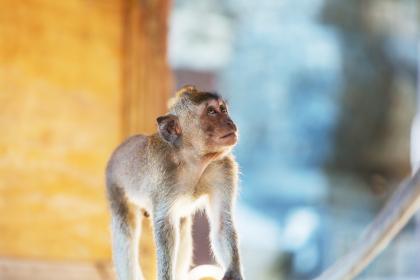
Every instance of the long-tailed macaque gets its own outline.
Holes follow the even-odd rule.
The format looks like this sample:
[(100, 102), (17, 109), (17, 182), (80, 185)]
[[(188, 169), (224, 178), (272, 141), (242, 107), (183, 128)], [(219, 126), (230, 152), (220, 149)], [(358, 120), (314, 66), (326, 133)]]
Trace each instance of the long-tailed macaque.
[(194, 86), (186, 86), (177, 92), (169, 108), (169, 113), (157, 118), (158, 133), (148, 136), (138, 135), (130, 137), (115, 150), (109, 161), (106, 172), (107, 191), (110, 204), (112, 224), (113, 256), (118, 280), (144, 280), (139, 264), (138, 244), (143, 217), (151, 217), (157, 251), (157, 280), (187, 280), (192, 257), (191, 214), (201, 207), (205, 208), (211, 227), (210, 237), (215, 258), (225, 271), (223, 280), (242, 280), (242, 276), (238, 248), (238, 240), (233, 221), (233, 213), (238, 177), (238, 166), (230, 151), (237, 141), (237, 128), (228, 113), (226, 102), (218, 94), (198, 91)]

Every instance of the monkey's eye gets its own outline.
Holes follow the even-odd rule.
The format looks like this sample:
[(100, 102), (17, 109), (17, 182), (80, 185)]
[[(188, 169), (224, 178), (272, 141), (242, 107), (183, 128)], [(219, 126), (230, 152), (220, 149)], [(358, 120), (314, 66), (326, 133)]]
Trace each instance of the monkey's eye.
[(212, 116), (216, 115), (217, 112), (216, 112), (215, 108), (211, 107), (208, 107), (207, 110), (207, 114)]
[(223, 105), (220, 106), (220, 111), (223, 113), (227, 113), (227, 108)]

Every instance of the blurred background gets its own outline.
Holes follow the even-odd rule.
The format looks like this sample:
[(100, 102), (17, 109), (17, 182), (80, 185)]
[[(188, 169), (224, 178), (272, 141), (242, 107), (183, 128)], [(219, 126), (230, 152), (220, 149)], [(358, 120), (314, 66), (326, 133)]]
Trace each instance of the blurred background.
[[(70, 0), (66, 1), (36, 0), (0, 1), (0, 279), (113, 279), (103, 172), (106, 162), (114, 147), (130, 134), (155, 132), (155, 118), (165, 112), (167, 100), (177, 88), (185, 84), (196, 84), (200, 89), (219, 92), (229, 100), (231, 113), (240, 130), (240, 141), (234, 152), (241, 167), (240, 195), (236, 213), (246, 279), (311, 279), (348, 251), (402, 179), (410, 174), (410, 132), (413, 118), (420, 109), (420, 51), (419, 22), (420, 4), (418, 0), (272, 0), (249, 1), (229, 0)], [(420, 217), (411, 221), (385, 251), (357, 279), (420, 279)], [(195, 264), (214, 263), (208, 248), (208, 226), (204, 216), (197, 215), (195, 221)], [(141, 246), (143, 267), (149, 280), (153, 279), (155, 267), (150, 225), (146, 224)]]

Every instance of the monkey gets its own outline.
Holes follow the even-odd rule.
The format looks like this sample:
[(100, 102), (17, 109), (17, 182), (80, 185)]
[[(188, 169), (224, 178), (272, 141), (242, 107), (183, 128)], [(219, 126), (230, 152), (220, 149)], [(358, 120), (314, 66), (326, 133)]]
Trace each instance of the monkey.
[(106, 186), (111, 215), (111, 228), (113, 259), (118, 280), (144, 280), (139, 263), (139, 254), (138, 249), (142, 218), (147, 217), (151, 219), (157, 254), (157, 280), (187, 280), (193, 254), (191, 229), (193, 212), (201, 209), (205, 211), (209, 220), (211, 246), (217, 262), (225, 270), (223, 280), (243, 280), (238, 245), (238, 239), (233, 216), (238, 184), (238, 165), (232, 154), (232, 149), (238, 141), (238, 131), (228, 112), (227, 102), (218, 93), (199, 91), (195, 86), (183, 86), (170, 101), (168, 111), (165, 115), (157, 117), (157, 132), (149, 136), (141, 135), (131, 136), (115, 149), (108, 162), (106, 170)]

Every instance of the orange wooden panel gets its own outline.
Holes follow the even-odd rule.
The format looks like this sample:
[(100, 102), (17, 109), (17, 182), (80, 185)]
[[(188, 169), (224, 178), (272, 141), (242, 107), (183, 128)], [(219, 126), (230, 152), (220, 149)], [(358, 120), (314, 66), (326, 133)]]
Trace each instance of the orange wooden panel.
[[(0, 252), (0, 256), (9, 256), (52, 259), (99, 260), (110, 258), (109, 220), (104, 189), (104, 167), (111, 151), (126, 136), (136, 133), (152, 133), (155, 129), (155, 118), (163, 113), (171, 85), (171, 77), (166, 61), (166, 41), (169, 0), (129, 1), (72, 0), (68, 1), (38, 0), (9, 1), (0, 0)], [(145, 231), (142, 238), (142, 263), (147, 279), (152, 279), (155, 273), (155, 257), (149, 222), (145, 221)]]
[(121, 35), (122, 11), (118, 1), (92, 1), (76, 0), (68, 1), (38, 0), (14, 1), (0, 0), (0, 214), (0, 255), (68, 259), (109, 259), (110, 255), (107, 208), (104, 191), (104, 167), (110, 152), (120, 139), (121, 49)]

